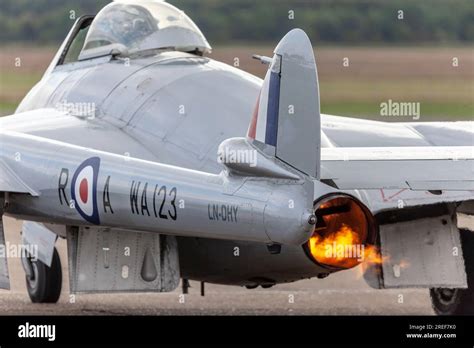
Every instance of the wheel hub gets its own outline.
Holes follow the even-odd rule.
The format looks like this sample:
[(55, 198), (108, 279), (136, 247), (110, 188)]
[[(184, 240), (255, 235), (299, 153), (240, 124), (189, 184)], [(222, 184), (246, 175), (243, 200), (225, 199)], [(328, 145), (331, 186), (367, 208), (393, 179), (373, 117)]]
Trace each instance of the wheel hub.
[(447, 305), (451, 304), (456, 298), (458, 293), (458, 289), (450, 289), (444, 288), (442, 289), (436, 289), (435, 292), (436, 296), (440, 303)]

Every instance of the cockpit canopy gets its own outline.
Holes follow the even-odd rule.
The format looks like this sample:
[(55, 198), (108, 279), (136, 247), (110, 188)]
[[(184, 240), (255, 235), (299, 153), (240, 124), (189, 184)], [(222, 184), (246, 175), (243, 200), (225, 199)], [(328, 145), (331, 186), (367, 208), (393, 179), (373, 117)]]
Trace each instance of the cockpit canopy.
[(92, 23), (85, 40), (84, 46), (80, 55), (80, 60), (102, 55), (115, 49), (122, 53), (133, 54), (156, 49), (172, 49), (177, 51), (206, 53), (211, 51), (211, 47), (202, 33), (190, 18), (182, 11), (167, 3), (157, 0), (115, 0), (114, 2), (104, 7), (97, 15)]

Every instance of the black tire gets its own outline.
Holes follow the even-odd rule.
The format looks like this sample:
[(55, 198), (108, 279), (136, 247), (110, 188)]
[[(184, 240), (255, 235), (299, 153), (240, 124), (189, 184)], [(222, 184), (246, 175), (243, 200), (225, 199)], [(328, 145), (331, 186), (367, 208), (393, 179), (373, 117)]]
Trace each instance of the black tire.
[(465, 263), (468, 285), (468, 289), (445, 289), (439, 288), (431, 289), (430, 292), (433, 308), (436, 314), (441, 315), (474, 315), (474, 232), (467, 230), (460, 230), (463, 253)]
[(31, 279), (26, 275), (26, 280), (27, 290), (30, 298), (33, 303), (56, 303), (60, 297), (62, 285), (62, 272), (60, 258), (56, 248), (54, 250), (51, 266), (50, 268), (39, 260), (31, 261), (33, 271), (33, 275)]

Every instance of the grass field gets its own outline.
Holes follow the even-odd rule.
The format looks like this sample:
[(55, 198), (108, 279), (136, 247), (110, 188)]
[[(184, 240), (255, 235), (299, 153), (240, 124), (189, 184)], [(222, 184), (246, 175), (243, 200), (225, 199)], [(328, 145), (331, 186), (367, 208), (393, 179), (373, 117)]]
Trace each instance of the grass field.
[[(474, 120), (474, 49), (470, 47), (437, 48), (431, 47), (395, 47), (391, 48), (359, 47), (321, 47), (316, 51), (321, 87), (322, 112), (331, 114), (387, 120), (380, 117), (380, 104), (389, 100), (404, 102), (419, 102), (421, 110), (421, 121), (446, 120)], [(0, 48), (0, 115), (11, 114), (19, 102), (27, 92), (40, 78), (55, 53), (55, 48), (10, 46)], [(251, 58), (252, 54), (272, 55), (272, 47), (232, 47), (216, 47), (211, 55), (212, 58), (233, 65), (238, 57), (239, 68), (259, 76), (264, 76), (266, 67)], [(15, 67), (16, 58), (21, 58), (21, 67)], [(411, 121), (408, 119), (390, 118), (390, 121)], [(344, 58), (348, 58), (348, 66), (343, 66)], [(458, 66), (453, 66), (454, 57), (458, 62)]]

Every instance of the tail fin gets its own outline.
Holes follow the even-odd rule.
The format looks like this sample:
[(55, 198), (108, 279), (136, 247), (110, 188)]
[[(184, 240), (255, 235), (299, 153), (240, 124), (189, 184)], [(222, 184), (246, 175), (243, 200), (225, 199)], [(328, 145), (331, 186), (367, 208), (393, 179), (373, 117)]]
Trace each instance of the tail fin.
[(316, 64), (311, 43), (305, 32), (300, 29), (294, 29), (287, 34), (276, 47), (274, 56), (264, 82), (248, 132), (248, 138), (253, 139), (258, 143), (267, 144), (266, 149), (274, 156), (298, 170), (316, 179), (320, 179), (320, 162), (321, 132), (319, 87)]

